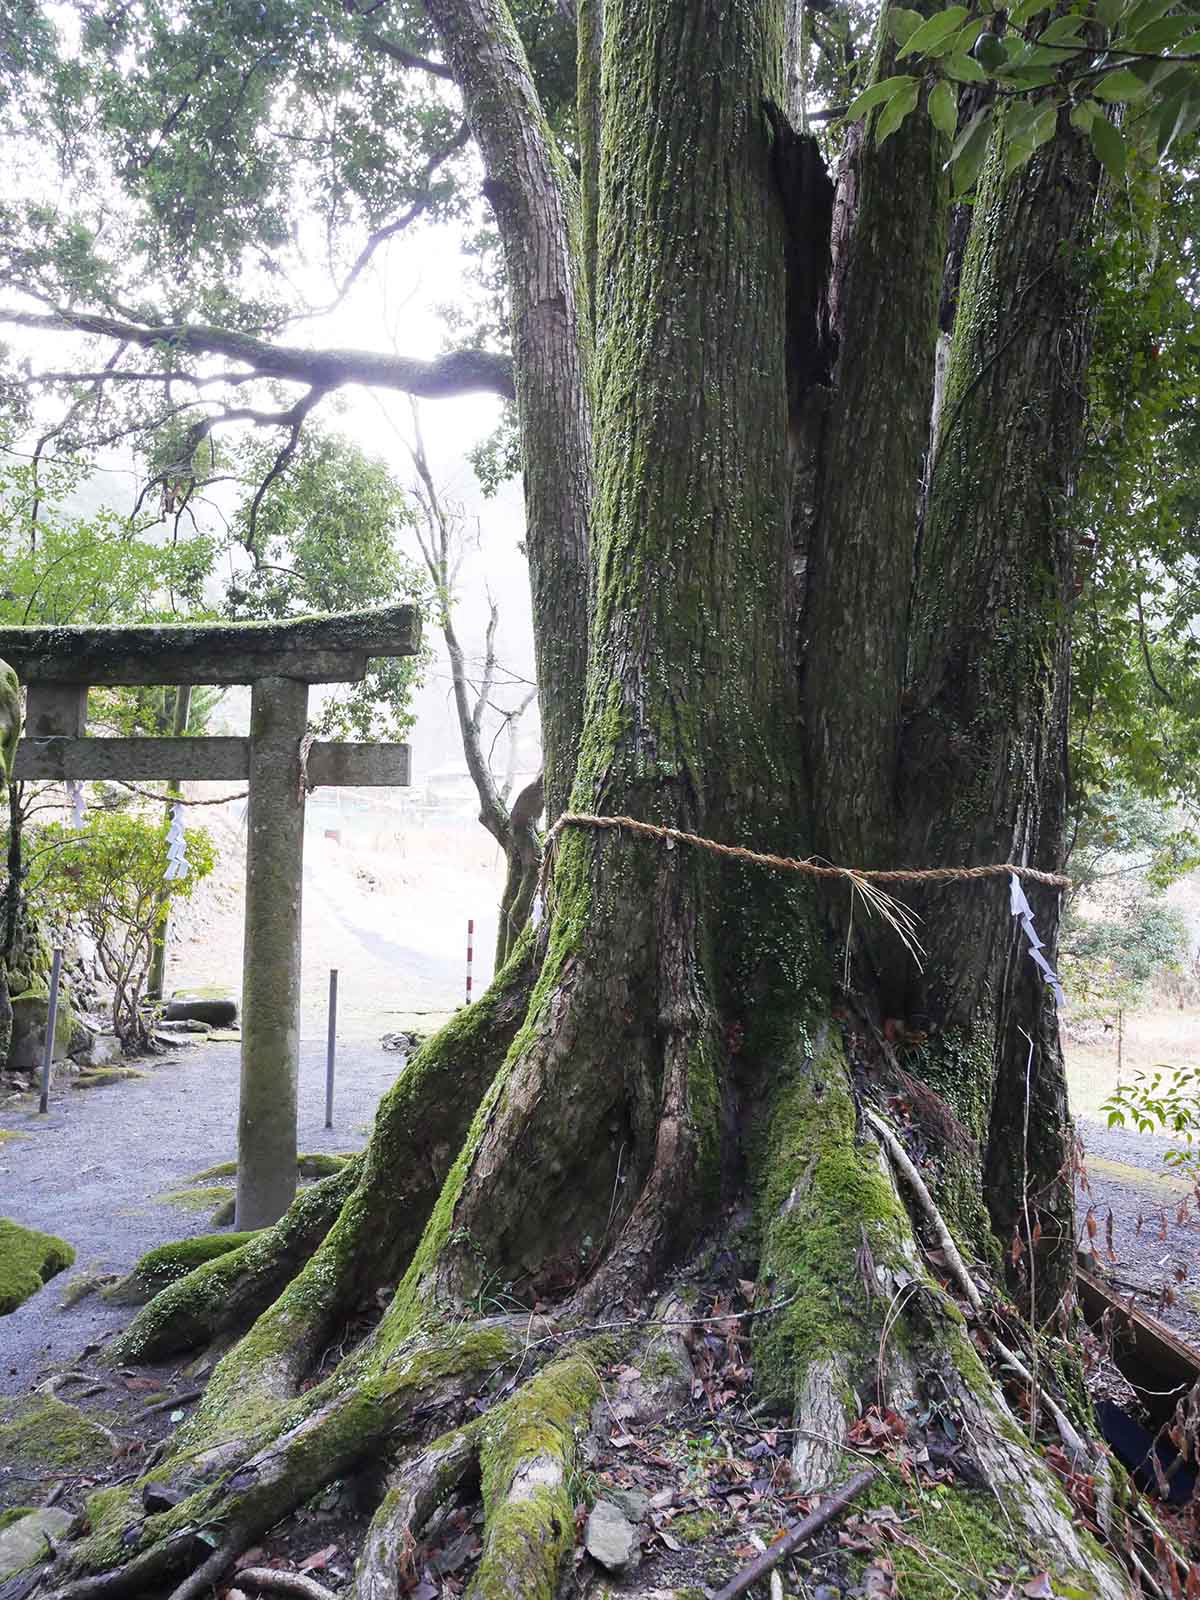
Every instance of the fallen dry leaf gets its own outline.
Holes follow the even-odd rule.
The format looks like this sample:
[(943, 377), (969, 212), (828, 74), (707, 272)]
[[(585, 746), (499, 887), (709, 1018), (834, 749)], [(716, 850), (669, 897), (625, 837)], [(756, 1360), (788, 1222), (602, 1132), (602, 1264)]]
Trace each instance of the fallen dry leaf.
[(331, 1544), (304, 1559), (296, 1569), (301, 1573), (320, 1570), (326, 1567), (331, 1559), (337, 1554), (339, 1547), (335, 1544)]

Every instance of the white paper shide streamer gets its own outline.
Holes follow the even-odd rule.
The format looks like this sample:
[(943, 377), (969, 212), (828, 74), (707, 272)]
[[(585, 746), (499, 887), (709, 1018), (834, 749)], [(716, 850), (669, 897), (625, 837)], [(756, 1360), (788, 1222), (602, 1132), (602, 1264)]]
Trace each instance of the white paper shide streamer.
[(1018, 877), (1014, 872), (1010, 877), (1010, 909), (1013, 917), (1020, 917), (1023, 930), (1030, 946), (1029, 954), (1042, 973), (1045, 981), (1052, 991), (1057, 1005), (1061, 1008), (1065, 1003), (1065, 996), (1057, 975), (1043, 954), (1044, 943), (1036, 932), (1031, 910)]
[(167, 864), (164, 874), (165, 881), (178, 881), (186, 878), (190, 871), (186, 855), (186, 842), (182, 816), (182, 808), (177, 804), (172, 807), (171, 819), (167, 837)]
[(83, 785), (80, 780), (68, 780), (66, 787), (68, 804), (71, 810), (72, 826), (76, 831), (83, 830), (84, 824), (85, 804), (84, 800)]

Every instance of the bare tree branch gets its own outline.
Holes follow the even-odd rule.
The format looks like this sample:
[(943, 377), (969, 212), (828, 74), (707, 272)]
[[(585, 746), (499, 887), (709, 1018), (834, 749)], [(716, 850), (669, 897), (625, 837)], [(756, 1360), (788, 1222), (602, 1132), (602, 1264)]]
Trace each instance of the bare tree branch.
[(406, 68), (418, 69), (443, 79), (453, 81), (454, 73), (450, 67), (410, 51), (375, 31), (364, 29), (359, 34), (359, 38), (366, 47), (378, 54), (382, 54)]
[[(455, 518), (440, 497), (425, 450), (417, 406), (412, 403), (413, 439), (405, 441), (418, 479), (416, 497), (424, 513), (425, 527), (417, 526), (418, 543), (442, 605), (441, 627), (451, 666), (451, 683), (466, 763), (480, 803), (480, 821), (508, 854), (514, 838), (505, 793), (497, 783), (482, 749), (482, 724), (496, 676), (495, 638), (499, 617), (498, 607), (490, 598), (482, 681), (476, 686), (469, 678), (466, 659), (452, 617), (453, 570), (457, 570)], [(468, 690), (475, 695), (473, 705)]]
[(242, 332), (198, 324), (145, 325), (100, 314), (59, 309), (44, 314), (0, 307), (0, 323), (44, 331), (84, 333), (125, 342), (147, 349), (161, 348), (191, 355), (220, 355), (246, 363), (257, 376), (304, 384), (328, 392), (351, 383), (396, 390), (425, 398), (441, 398), (475, 392), (493, 392), (512, 399), (514, 392), (511, 361), (507, 356), (480, 350), (456, 351), (428, 360), (354, 350), (313, 350), (281, 345)]
[[(377, 249), (389, 239), (405, 229), (428, 208), (432, 198), (428, 191), (412, 202), (405, 212), (388, 224), (375, 231), (367, 240), (338, 291), (334, 306), (342, 302), (357, 279), (365, 269)], [(423, 171), (423, 183), (428, 186), (440, 166), (453, 154), (465, 147), (470, 138), (470, 126), (464, 122), (450, 141), (430, 156)]]

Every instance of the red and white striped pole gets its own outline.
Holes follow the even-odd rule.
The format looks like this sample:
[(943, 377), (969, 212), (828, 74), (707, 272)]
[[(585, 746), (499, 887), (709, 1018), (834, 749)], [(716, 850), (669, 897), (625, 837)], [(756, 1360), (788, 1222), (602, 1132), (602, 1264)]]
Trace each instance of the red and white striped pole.
[(474, 920), (469, 918), (467, 929), (466, 976), (466, 1003), (470, 1005), (472, 998), (472, 974), (473, 952)]

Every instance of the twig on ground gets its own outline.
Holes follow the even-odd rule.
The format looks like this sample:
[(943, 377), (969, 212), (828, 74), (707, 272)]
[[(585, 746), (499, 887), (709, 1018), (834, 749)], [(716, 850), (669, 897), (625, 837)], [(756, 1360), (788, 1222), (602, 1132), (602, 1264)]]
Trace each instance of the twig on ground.
[(715, 1596), (713, 1600), (736, 1600), (772, 1571), (779, 1563), (843, 1512), (851, 1501), (874, 1481), (877, 1475), (873, 1470), (863, 1470), (821, 1502), (818, 1507), (797, 1523), (732, 1578)]
[(269, 1591), (298, 1596), (303, 1600), (337, 1600), (332, 1591), (305, 1575), (276, 1569), (255, 1567), (242, 1569), (234, 1573), (232, 1583), (237, 1586), (247, 1585)]
[(144, 1418), (156, 1413), (173, 1409), (190, 1404), (201, 1398), (204, 1393), (203, 1389), (196, 1388), (182, 1393), (176, 1396), (157, 1401), (144, 1407), (139, 1415)]

